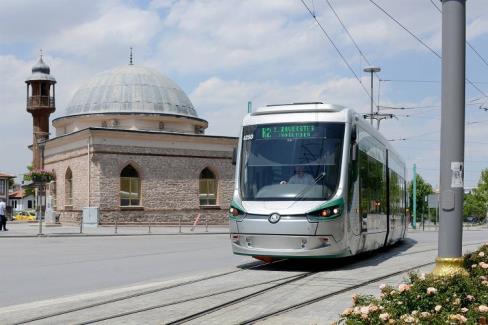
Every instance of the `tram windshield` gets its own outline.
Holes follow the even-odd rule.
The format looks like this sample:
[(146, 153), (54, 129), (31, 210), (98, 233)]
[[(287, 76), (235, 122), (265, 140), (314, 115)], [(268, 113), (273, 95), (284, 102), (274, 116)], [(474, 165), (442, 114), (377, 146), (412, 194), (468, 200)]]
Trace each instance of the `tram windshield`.
[(243, 138), (241, 158), (241, 171), (240, 176), (242, 200), (329, 200), (335, 192), (339, 183), (344, 133), (344, 123), (287, 123), (285, 124), (274, 124), (245, 126), (243, 130)]

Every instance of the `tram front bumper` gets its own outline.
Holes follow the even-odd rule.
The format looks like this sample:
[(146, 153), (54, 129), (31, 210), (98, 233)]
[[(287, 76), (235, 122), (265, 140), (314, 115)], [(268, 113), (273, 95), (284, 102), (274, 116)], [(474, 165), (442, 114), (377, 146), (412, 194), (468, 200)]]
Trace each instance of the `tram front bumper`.
[(234, 254), (256, 256), (270, 256), (292, 258), (328, 258), (341, 257), (350, 255), (350, 251), (340, 243), (336, 242), (332, 236), (301, 236), (279, 235), (269, 235), (241, 234), (233, 233), (230, 235)]

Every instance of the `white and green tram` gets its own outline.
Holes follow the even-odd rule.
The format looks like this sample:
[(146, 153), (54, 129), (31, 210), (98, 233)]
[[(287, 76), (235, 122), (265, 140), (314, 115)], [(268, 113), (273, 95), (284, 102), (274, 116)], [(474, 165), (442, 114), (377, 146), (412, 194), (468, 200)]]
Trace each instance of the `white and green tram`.
[(357, 113), (344, 107), (320, 103), (298, 103), (285, 105), (272, 105), (260, 108), (245, 117), (235, 158), (236, 172), (234, 193), (229, 214), (232, 249), (235, 254), (257, 257), (314, 258), (327, 258), (348, 256), (390, 245), (404, 238), (407, 226), (405, 168), (404, 162), (384, 137)]

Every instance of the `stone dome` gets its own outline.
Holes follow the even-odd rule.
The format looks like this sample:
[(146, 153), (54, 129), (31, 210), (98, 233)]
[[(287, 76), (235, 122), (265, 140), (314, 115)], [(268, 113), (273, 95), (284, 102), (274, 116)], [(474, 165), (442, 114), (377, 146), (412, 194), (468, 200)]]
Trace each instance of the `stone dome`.
[(66, 116), (94, 114), (147, 114), (176, 115), (198, 118), (197, 114), (189, 98), (177, 84), (154, 69), (133, 65), (127, 65), (97, 74), (77, 91), (66, 108)]

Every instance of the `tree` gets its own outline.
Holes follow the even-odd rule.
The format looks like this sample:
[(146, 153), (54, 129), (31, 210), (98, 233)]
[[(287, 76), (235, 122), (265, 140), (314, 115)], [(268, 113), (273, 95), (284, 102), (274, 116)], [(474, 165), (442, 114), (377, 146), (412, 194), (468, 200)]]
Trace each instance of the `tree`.
[[(431, 184), (427, 183), (419, 174), (416, 174), (416, 197), (417, 217), (417, 221), (419, 221), (419, 217), (423, 214), (427, 213), (427, 203), (425, 200), (428, 195), (433, 193), (433, 189)], [(413, 184), (414, 183), (410, 182), (409, 187), (409, 194), (410, 210), (413, 217)]]
[[(34, 189), (29, 187), (30, 188), (25, 188), (24, 192), (26, 196), (32, 195), (36, 194), (35, 193)], [(23, 181), (30, 181), (32, 180), (29, 174), (27, 174), (27, 173), (23, 175)], [(32, 169), (32, 165), (28, 165), (27, 168), (29, 172), (31, 172), (33, 168)]]
[(473, 189), (471, 193), (465, 195), (464, 202), (464, 217), (475, 216), (482, 220), (486, 218), (488, 206), (488, 169), (484, 169), (481, 173), (477, 188)]

